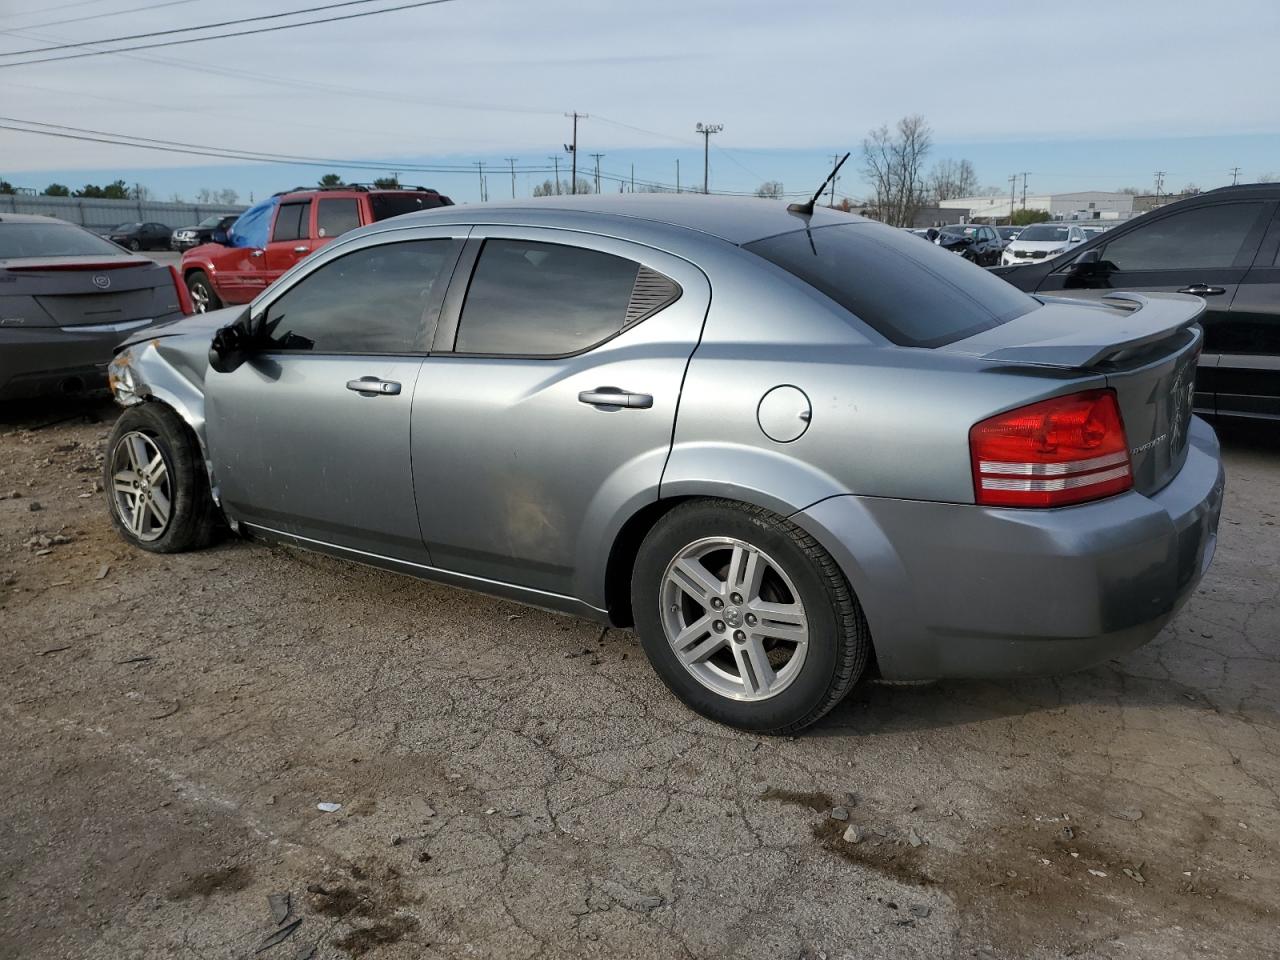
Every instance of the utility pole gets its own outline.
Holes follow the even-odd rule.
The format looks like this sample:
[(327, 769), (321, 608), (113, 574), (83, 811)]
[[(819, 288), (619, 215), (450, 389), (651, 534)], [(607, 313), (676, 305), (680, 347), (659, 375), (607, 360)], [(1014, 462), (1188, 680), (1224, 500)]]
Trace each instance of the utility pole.
[(676, 190), (677, 194), (681, 193), (680, 174), (680, 161), (678, 157), (675, 162), (676, 166)]
[(1023, 183), (1022, 188), (1021, 208), (1026, 211), (1027, 187), (1027, 178), (1030, 172), (1025, 171), (1021, 173)]
[(511, 166), (511, 185), (512, 199), (516, 199), (516, 176), (514, 168), (514, 164), (519, 158), (509, 158), (504, 158)]
[(1238, 179), (1241, 167), (1236, 166), (1231, 169), (1232, 183), (1233, 187), (1238, 184)]
[(1016, 199), (1016, 187), (1018, 175), (1014, 174), (1008, 178), (1011, 185), (1010, 204), (1009, 225), (1013, 225), (1013, 216)]
[(559, 165), (559, 155), (555, 155), (548, 158), (553, 161), (555, 168), (555, 182), (554, 191), (556, 195), (560, 195), (561, 191), (560, 188)]
[(598, 195), (601, 191), (600, 168), (600, 159), (606, 154), (600, 153), (593, 153), (589, 155), (595, 159), (595, 191)]
[[(838, 177), (833, 176), (831, 182), (829, 206), (830, 208), (834, 208), (835, 189)], [(838, 166), (842, 155), (830, 155), (833, 162), (833, 172)]]
[(485, 202), (486, 198), (485, 193), (485, 180), (483, 171), (484, 161), (476, 161), (480, 185), (480, 198), (481, 202)]
[(705, 124), (698, 121), (694, 131), (704, 136), (704, 194), (709, 194), (709, 136), (723, 131), (723, 124)]
[(563, 114), (567, 117), (572, 117), (573, 123), (573, 136), (571, 144), (565, 144), (565, 150), (571, 154), (572, 160), (571, 185), (571, 194), (576, 194), (576, 185), (577, 131), (578, 120), (590, 118), (585, 114), (579, 114), (575, 112)]
[(1162, 189), (1165, 175), (1165, 171), (1160, 170), (1155, 172), (1155, 195), (1156, 203), (1158, 204)]
[(634, 163), (631, 163), (630, 168), (630, 192), (634, 195), (635, 188)]

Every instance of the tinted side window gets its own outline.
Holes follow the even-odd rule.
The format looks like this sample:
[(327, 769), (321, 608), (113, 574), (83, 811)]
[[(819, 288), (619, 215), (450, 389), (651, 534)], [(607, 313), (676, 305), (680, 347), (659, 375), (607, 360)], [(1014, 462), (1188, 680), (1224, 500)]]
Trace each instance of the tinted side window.
[(269, 306), (266, 313), (265, 332), (273, 349), (345, 354), (377, 353), (398, 354), (425, 352), (429, 347), (429, 335), (434, 332), (434, 317), (423, 317), (438, 284), (447, 283), (447, 271), (453, 267), (461, 241), (443, 239), (397, 242), (361, 249), (329, 262), (310, 273)]
[(1106, 245), (1102, 257), (1121, 270), (1166, 270), (1196, 268), (1231, 267), (1259, 214), (1262, 204), (1255, 202), (1217, 204), (1181, 212), (1142, 224)]
[(360, 225), (358, 200), (354, 198), (323, 198), (318, 201), (317, 214), (317, 233), (319, 237), (334, 238)]
[(298, 203), (287, 203), (280, 206), (271, 236), (272, 241), (286, 241), (307, 238), (309, 231), (309, 219), (310, 201)]
[(967, 260), (932, 244), (922, 244), (899, 230), (871, 223), (853, 223), (796, 231), (748, 244), (744, 248), (772, 262), (821, 291), (892, 342), (913, 347), (938, 347), (997, 326), (1040, 306), (1036, 300)]
[(504, 239), (488, 239), (481, 252), (462, 311), (455, 348), (460, 353), (542, 356), (555, 356), (579, 352), (619, 332), (624, 325), (639, 267), (634, 261), (595, 251), (564, 245)]

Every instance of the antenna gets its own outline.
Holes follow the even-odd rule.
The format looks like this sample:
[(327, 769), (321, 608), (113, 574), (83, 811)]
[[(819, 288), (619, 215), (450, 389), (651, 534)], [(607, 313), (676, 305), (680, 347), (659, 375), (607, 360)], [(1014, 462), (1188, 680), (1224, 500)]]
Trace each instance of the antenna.
[(787, 206), (788, 212), (795, 213), (805, 216), (813, 216), (816, 202), (823, 192), (828, 184), (834, 180), (839, 170), (849, 157), (851, 153), (847, 152), (833, 168), (831, 172), (823, 182), (810, 200), (806, 203), (793, 203)]

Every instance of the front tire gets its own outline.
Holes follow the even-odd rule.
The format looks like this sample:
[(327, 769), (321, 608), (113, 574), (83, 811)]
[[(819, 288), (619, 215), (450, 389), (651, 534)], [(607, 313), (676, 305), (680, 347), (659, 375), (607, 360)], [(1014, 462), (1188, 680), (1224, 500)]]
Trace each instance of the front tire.
[(141, 246), (140, 242), (136, 239), (131, 239), (128, 243), (128, 248), (132, 251), (136, 252), (140, 250)]
[(632, 596), (636, 628), (649, 661), (669, 689), (695, 712), (726, 725), (767, 734), (789, 734), (813, 724), (840, 702), (860, 677), (870, 654), (870, 637), (860, 605), (832, 557), (802, 529), (769, 511), (726, 500), (697, 500), (675, 507), (650, 531), (640, 548), (633, 575)]
[(210, 494), (208, 479), (197, 440), (188, 426), (169, 408), (157, 402), (143, 402), (127, 408), (117, 422), (108, 441), (103, 480), (109, 515), (118, 533), (130, 544), (153, 553), (172, 553), (202, 548), (213, 542), (221, 524), (219, 514)]
[(194, 270), (187, 276), (186, 281), (195, 312), (203, 313), (218, 309), (223, 305), (207, 275), (202, 270)]

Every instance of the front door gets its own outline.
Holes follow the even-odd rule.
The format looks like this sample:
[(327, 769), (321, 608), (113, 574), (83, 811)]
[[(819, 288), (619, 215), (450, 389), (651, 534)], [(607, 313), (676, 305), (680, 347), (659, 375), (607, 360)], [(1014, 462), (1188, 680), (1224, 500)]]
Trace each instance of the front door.
[(300, 260), (307, 256), (312, 250), (312, 202), (308, 200), (281, 203), (275, 217), (270, 238), (264, 252), (263, 267), (265, 285), (273, 282)]
[(1048, 275), (1036, 291), (1042, 293), (1060, 293), (1073, 297), (1100, 298), (1114, 291), (1177, 292), (1201, 296), (1207, 307), (1201, 319), (1205, 338), (1200, 370), (1197, 376), (1195, 404), (1197, 410), (1212, 413), (1215, 409), (1215, 369), (1237, 289), (1256, 253), (1271, 205), (1262, 201), (1208, 204), (1163, 215), (1158, 211), (1147, 215), (1127, 228), (1119, 228), (1094, 247), (1101, 253), (1097, 269), (1078, 275), (1064, 269)]
[(253, 322), (260, 325), (259, 344), (248, 361), (231, 373), (209, 372), (205, 385), (208, 442), (215, 480), (227, 514), (238, 521), (316, 542), (414, 562), (428, 561), (418, 523), (410, 465), (410, 422), (413, 397), (447, 283), (462, 243), (467, 228), (434, 228), (411, 239), (371, 236), (336, 250), (253, 308)]
[(596, 584), (604, 582), (603, 570), (588, 568), (616, 532), (616, 519), (654, 500), (670, 446), (684, 371), (699, 338), (711, 295), (706, 276), (686, 261), (628, 242), (569, 231), (476, 226), (449, 293), (433, 355), (426, 361), (414, 399), (413, 462), (420, 521), (435, 566), (463, 574), (602, 604)]

